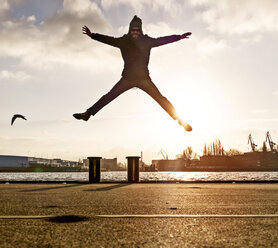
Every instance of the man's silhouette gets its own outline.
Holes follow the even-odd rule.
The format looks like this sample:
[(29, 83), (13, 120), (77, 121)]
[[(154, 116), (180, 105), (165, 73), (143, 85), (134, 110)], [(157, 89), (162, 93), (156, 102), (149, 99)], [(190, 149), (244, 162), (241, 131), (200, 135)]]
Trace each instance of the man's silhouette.
[(148, 64), (149, 62), (150, 52), (152, 48), (177, 41), (186, 38), (191, 35), (190, 31), (181, 35), (174, 35), (157, 38), (152, 38), (146, 35), (143, 35), (141, 19), (135, 16), (130, 23), (128, 34), (118, 38), (108, 36), (96, 33), (91, 33), (90, 29), (86, 26), (82, 27), (83, 33), (98, 41), (118, 48), (121, 50), (122, 57), (124, 61), (124, 67), (120, 81), (106, 94), (99, 99), (95, 104), (83, 113), (77, 113), (73, 115), (76, 119), (80, 119), (87, 121), (91, 115), (95, 115), (102, 108), (124, 92), (132, 88), (137, 87), (144, 91), (152, 97), (173, 119), (178, 121), (180, 125), (184, 127), (186, 131), (191, 131), (192, 127), (188, 124), (182, 121), (178, 116), (174, 107), (160, 92), (152, 81), (149, 75)]

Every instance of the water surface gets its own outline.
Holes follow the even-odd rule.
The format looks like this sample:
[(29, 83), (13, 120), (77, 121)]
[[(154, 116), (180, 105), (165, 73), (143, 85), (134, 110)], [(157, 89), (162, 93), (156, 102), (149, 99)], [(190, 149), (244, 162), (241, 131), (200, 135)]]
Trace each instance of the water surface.
[[(206, 181), (273, 181), (278, 180), (278, 172), (140, 172), (140, 181), (146, 182), (159, 181), (179, 181), (183, 182)], [(88, 181), (88, 172), (39, 172), (33, 173), (27, 172), (21, 173), (15, 172), (13, 173), (0, 173), (0, 181), (4, 182), (11, 181), (81, 181), (85, 182)], [(101, 182), (112, 182), (127, 181), (127, 172), (123, 171), (119, 171), (115, 172), (101, 172)]]

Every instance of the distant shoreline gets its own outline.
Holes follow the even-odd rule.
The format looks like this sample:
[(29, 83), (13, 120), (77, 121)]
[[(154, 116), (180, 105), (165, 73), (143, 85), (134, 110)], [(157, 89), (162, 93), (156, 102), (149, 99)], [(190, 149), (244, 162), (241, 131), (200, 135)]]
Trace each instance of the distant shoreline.
[(39, 172), (85, 172), (89, 171), (80, 167), (69, 167), (71, 168), (63, 167), (59, 167), (41, 166), (32, 166), (30, 167), (17, 167), (19, 168), (6, 167), (0, 168), (0, 173), (19, 172), (19, 173), (26, 172), (30, 172), (34, 173)]

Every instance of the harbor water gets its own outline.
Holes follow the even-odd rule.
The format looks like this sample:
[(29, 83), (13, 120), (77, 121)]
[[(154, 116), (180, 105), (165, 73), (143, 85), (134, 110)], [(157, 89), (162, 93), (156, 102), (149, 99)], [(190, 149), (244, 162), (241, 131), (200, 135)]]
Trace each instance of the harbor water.
[[(266, 181), (278, 181), (278, 172), (140, 172), (140, 182), (154, 182), (158, 181), (160, 182), (175, 181), (184, 182), (207, 181)], [(36, 173), (25, 172), (23, 173), (15, 172), (13, 173), (0, 173), (0, 182), (25, 181), (55, 181), (59, 182), (64, 181), (72, 181), (87, 182), (89, 178), (88, 172), (34, 172)], [(114, 171), (112, 172), (101, 172), (101, 182), (122, 182), (127, 181), (127, 171)]]

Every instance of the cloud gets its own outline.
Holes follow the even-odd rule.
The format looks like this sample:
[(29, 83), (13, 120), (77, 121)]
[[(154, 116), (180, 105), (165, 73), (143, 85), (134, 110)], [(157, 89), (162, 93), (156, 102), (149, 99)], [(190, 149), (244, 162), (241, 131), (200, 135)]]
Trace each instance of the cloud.
[[(99, 42), (92, 41), (81, 33), (81, 27), (85, 24), (91, 28), (92, 32), (107, 33), (111, 33), (112, 27), (108, 23), (101, 10), (97, 4), (88, 0), (64, 0), (62, 10), (57, 12), (38, 25), (36, 23), (36, 16), (23, 16), (18, 19), (9, 18), (1, 23), (2, 29), (0, 29), (0, 56), (5, 56), (18, 59), (22, 66), (33, 68), (55, 68), (56, 65), (72, 65), (76, 67), (89, 68), (107, 68), (108, 63), (115, 64), (114, 68), (118, 70), (117, 66), (120, 66), (119, 53), (116, 49), (109, 46), (97, 44)], [(100, 3), (106, 8), (112, 8), (121, 4), (129, 5), (136, 9), (151, 9), (157, 12), (166, 11), (167, 13), (176, 14), (181, 11), (180, 4), (173, 0), (166, 3), (157, 0), (150, 2), (146, 0), (132, 1), (123, 0), (115, 1), (104, 0)], [(165, 35), (182, 33), (185, 30), (174, 29), (168, 24), (161, 22), (154, 24), (150, 22), (144, 26), (144, 30), (155, 37)], [(197, 50), (208, 54), (217, 50), (223, 49), (227, 46), (225, 40), (220, 40), (210, 37), (200, 43)], [(8, 11), (12, 11), (12, 5), (5, 1), (2, 9)], [(122, 34), (126, 32), (127, 26), (118, 28), (117, 32)]]
[[(112, 56), (109, 48), (103, 49), (100, 53), (95, 41), (89, 44), (90, 39), (82, 34), (81, 28), (84, 24), (94, 28), (92, 32), (103, 32), (107, 31), (111, 28), (102, 14), (96, 3), (86, 0), (80, 0), (76, 1), (70, 0), (64, 0), (62, 11), (56, 13), (38, 25), (35, 24), (36, 18), (35, 16), (22, 17), (18, 19), (11, 19), (11, 17), (1, 23), (0, 36), (0, 56), (6, 56), (20, 59), (22, 64), (32, 67), (46, 67), (57, 64), (72, 64), (76, 65), (85, 64), (99, 63), (98, 59), (103, 57), (103, 53), (107, 53), (108, 56)], [(11, 5), (6, 4), (8, 10), (10, 11)]]
[(274, 32), (278, 30), (278, 14), (277, 16), (278, 2), (275, 0), (262, 1), (260, 0), (254, 0), (234, 1), (224, 0), (220, 1), (216, 0), (189, 0), (190, 4), (197, 9), (197, 13), (203, 21), (207, 23), (210, 31), (231, 34), (252, 34), (270, 32)]
[(110, 0), (102, 0), (101, 3), (103, 7), (103, 8), (108, 9), (122, 5), (130, 6), (138, 15), (140, 15), (144, 13), (144, 11), (159, 12), (161, 13), (161, 11), (166, 12), (171, 16), (175, 16), (177, 12), (181, 13), (181, 10), (179, 2), (175, 0), (170, 0), (166, 1), (156, 0), (151, 1), (147, 0), (120, 0), (116, 1)]
[(11, 7), (8, 1), (9, 0), (0, 0), (0, 21), (6, 20), (10, 15), (11, 13)]
[(31, 78), (31, 76), (27, 74), (23, 71), (12, 72), (12, 71), (11, 71), (4, 70), (0, 71), (0, 79), (12, 80), (23, 81), (24, 81)]
[(150, 34), (150, 36), (157, 37), (166, 35), (177, 34), (182, 34), (183, 32), (183, 30), (178, 29), (170, 27), (169, 24), (168, 24), (164, 22), (159, 22), (155, 23), (150, 23), (146, 25), (145, 30), (146, 33)]
[(7, 15), (10, 11), (10, 6), (7, 0), (1, 0), (0, 3), (0, 14), (1, 14), (0, 16), (2, 17)]
[(12, 9), (13, 7), (22, 5), (23, 4), (25, 0), (0, 0), (0, 21), (3, 21), (9, 19), (11, 17)]
[(197, 49), (199, 52), (207, 54), (211, 54), (224, 49), (228, 47), (227, 42), (227, 41), (223, 39), (219, 40), (218, 40), (214, 37), (210, 36), (205, 38), (199, 42), (198, 41)]

